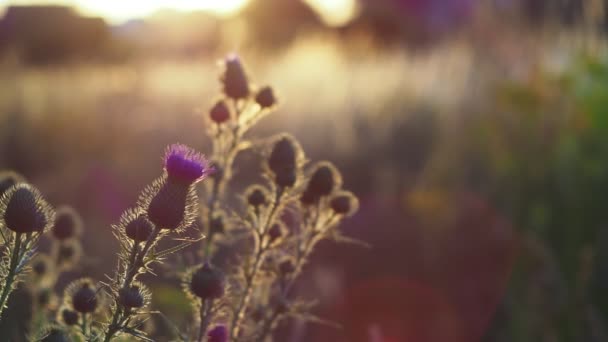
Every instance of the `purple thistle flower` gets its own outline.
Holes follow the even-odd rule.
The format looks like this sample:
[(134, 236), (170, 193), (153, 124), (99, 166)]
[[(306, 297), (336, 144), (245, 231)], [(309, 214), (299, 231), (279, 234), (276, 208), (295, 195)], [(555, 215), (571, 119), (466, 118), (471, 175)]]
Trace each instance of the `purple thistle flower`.
[(224, 325), (219, 324), (209, 331), (207, 336), (208, 338), (208, 342), (227, 342), (228, 340), (228, 331), (226, 326)]
[(177, 181), (180, 183), (190, 184), (195, 183), (203, 179), (208, 175), (214, 171), (207, 159), (201, 154), (188, 146), (181, 144), (173, 144), (168, 147), (164, 159), (164, 167), (167, 172), (170, 179)]

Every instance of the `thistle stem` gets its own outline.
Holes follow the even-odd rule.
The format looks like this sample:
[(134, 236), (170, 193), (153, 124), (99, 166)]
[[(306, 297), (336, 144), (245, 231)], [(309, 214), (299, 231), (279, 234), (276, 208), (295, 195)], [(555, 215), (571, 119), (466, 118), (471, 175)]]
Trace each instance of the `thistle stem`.
[(198, 342), (202, 342), (208, 329), (212, 317), (211, 312), (212, 304), (212, 300), (203, 300), (200, 310), (200, 319), (201, 323), (200, 325), (199, 332), (197, 340)]
[[(138, 254), (138, 246), (134, 244), (131, 254), (130, 263), (125, 270), (126, 273), (121, 288), (125, 288), (131, 285), (131, 284), (137, 275), (139, 270), (144, 264), (144, 260), (146, 255), (160, 233), (161, 229), (156, 226), (152, 233), (148, 238), (142, 250)], [(115, 299), (115, 310), (113, 315), (112, 322), (108, 327), (105, 335), (104, 342), (109, 342), (119, 330), (121, 327), (121, 323), (120, 325), (122, 311), (118, 302)]]
[(8, 274), (4, 282), (4, 286), (2, 290), (2, 294), (0, 296), (0, 315), (2, 314), (4, 309), (6, 306), (8, 298), (13, 288), (13, 284), (17, 274), (17, 268), (19, 264), (20, 258), (21, 239), (22, 233), (15, 233), (14, 245), (12, 250), (11, 257), (9, 267)]

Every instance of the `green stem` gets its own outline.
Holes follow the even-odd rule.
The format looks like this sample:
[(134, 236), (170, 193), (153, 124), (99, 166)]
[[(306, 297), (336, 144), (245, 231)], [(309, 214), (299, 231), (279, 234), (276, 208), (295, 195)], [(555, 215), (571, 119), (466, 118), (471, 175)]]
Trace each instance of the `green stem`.
[(82, 316), (81, 330), (83, 335), (86, 337), (87, 335), (87, 324), (88, 326), (87, 317), (87, 313), (83, 313)]
[(211, 312), (212, 304), (213, 306), (212, 300), (203, 300), (200, 310), (200, 320), (201, 322), (197, 341), (202, 342), (208, 329), (212, 317)]
[(9, 272), (6, 278), (2, 292), (0, 296), (0, 315), (2, 314), (4, 309), (6, 306), (8, 298), (13, 288), (13, 284), (17, 274), (17, 268), (19, 264), (20, 258), (21, 239), (22, 233), (16, 233), (9, 266)]

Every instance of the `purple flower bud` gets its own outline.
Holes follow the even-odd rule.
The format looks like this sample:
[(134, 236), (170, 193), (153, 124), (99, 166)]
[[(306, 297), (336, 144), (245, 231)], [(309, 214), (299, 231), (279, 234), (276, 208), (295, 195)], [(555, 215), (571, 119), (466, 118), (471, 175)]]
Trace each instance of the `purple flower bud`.
[(272, 88), (267, 86), (261, 89), (257, 94), (255, 98), (256, 103), (261, 107), (264, 108), (269, 108), (275, 105), (276, 103), (276, 99)]
[(224, 87), (224, 93), (229, 97), (235, 99), (240, 99), (247, 98), (250, 93), (249, 85), (245, 71), (240, 60), (236, 54), (230, 54), (225, 60), (225, 71), (223, 75), (222, 80)]
[(228, 330), (226, 326), (221, 324), (218, 324), (209, 331), (207, 335), (208, 339), (206, 340), (209, 342), (227, 342), (228, 340)]
[(303, 204), (310, 204), (317, 203), (320, 199), (322, 197), (330, 195), (333, 191), (341, 185), (341, 179), (338, 171), (330, 162), (319, 162), (313, 172), (306, 189), (300, 199)]
[(72, 207), (65, 206), (58, 209), (57, 208), (54, 224), (51, 230), (54, 237), (59, 240), (65, 240), (74, 237), (78, 235), (82, 229), (82, 221), (80, 217), (76, 211)]
[(256, 208), (263, 205), (267, 204), (267, 197), (268, 197), (266, 189), (259, 185), (253, 185), (246, 190), (246, 195), (247, 203), (253, 207)]
[(216, 299), (222, 297), (224, 294), (225, 282), (225, 278), (223, 274), (220, 270), (213, 267), (207, 263), (206, 263), (193, 273), (189, 285), (193, 294), (202, 299)]
[(209, 114), (212, 121), (218, 124), (221, 124), (225, 122), (230, 119), (230, 111), (225, 101), (224, 100), (220, 100), (211, 109)]
[(53, 222), (54, 212), (48, 204), (42, 197), (39, 191), (30, 185), (25, 183), (21, 183), (12, 187), (6, 192), (2, 196), (0, 200), (0, 215), (6, 227), (11, 230), (18, 233), (23, 233), (42, 232)]
[(180, 144), (173, 144), (167, 148), (164, 160), (164, 167), (167, 172), (169, 179), (176, 182), (186, 184), (193, 184), (203, 179), (213, 171), (205, 157), (188, 146)]

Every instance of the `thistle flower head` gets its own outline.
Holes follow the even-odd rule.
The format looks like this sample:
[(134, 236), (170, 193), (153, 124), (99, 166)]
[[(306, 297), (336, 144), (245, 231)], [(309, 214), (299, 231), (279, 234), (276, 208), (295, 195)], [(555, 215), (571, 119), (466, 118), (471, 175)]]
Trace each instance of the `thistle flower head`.
[(22, 183), (26, 182), (25, 178), (21, 175), (13, 171), (1, 171), (0, 174), (0, 196), (15, 184)]
[(37, 189), (30, 185), (25, 183), (20, 183), (13, 186), (3, 194), (0, 200), (0, 223), (9, 229), (17, 233), (24, 233), (43, 232), (52, 224), (54, 217), (54, 212), (50, 206)]
[(207, 263), (205, 264), (193, 272), (191, 275), (189, 283), (189, 288), (193, 295), (203, 299), (216, 299), (221, 297), (224, 295), (225, 287), (225, 276), (220, 270)]
[(210, 342), (227, 342), (228, 340), (228, 330), (226, 326), (221, 324), (219, 324), (215, 326), (210, 330), (209, 331), (207, 335), (207, 341)]
[(64, 297), (71, 305), (74, 310), (80, 313), (92, 313), (98, 308), (100, 300), (97, 287), (93, 281), (87, 278), (83, 278), (73, 282), (67, 287)]
[(248, 97), (250, 93), (249, 83), (243, 66), (239, 57), (235, 54), (230, 54), (225, 60), (225, 70), (221, 80), (223, 84), (224, 93), (229, 97), (235, 99), (243, 99)]
[(332, 196), (330, 202), (330, 206), (335, 213), (340, 215), (349, 216), (353, 215), (358, 209), (359, 205), (358, 200), (356, 196), (350, 192), (346, 191), (340, 191)]
[(68, 206), (63, 206), (57, 209), (53, 227), (52, 227), (51, 231), (54, 237), (59, 240), (65, 240), (79, 235), (82, 229), (82, 220), (77, 212), (72, 208)]
[(188, 146), (180, 144), (173, 144), (167, 148), (164, 159), (164, 167), (167, 172), (169, 179), (176, 182), (189, 185), (197, 182), (203, 179), (213, 171), (207, 159), (201, 154)]
[(302, 150), (298, 142), (292, 137), (288, 135), (281, 135), (274, 144), (267, 162), (268, 168), (273, 174), (275, 183), (281, 187), (291, 187), (295, 185), (299, 171), (299, 168), (303, 162), (304, 159)]
[(54, 281), (55, 275), (54, 264), (49, 256), (45, 254), (37, 254), (31, 262), (31, 273), (32, 281), (38, 286), (47, 286), (51, 285)]
[(130, 309), (137, 308), (141, 308), (148, 305), (151, 296), (149, 291), (144, 285), (139, 282), (135, 282), (130, 286), (125, 288), (121, 288), (118, 292), (118, 303), (122, 306)]
[(276, 99), (272, 88), (268, 86), (261, 88), (256, 95), (255, 100), (258, 105), (263, 108), (269, 108), (275, 105), (276, 103)]
[(218, 124), (222, 124), (230, 119), (230, 111), (228, 106), (224, 100), (219, 100), (211, 109), (209, 113), (209, 115), (212, 121)]
[(153, 184), (146, 188), (140, 198), (138, 206), (144, 209), (148, 219), (158, 228), (174, 231), (180, 231), (192, 225), (198, 214), (198, 198), (195, 189), (192, 185), (185, 185), (181, 183), (172, 182), (164, 176), (155, 181)]

